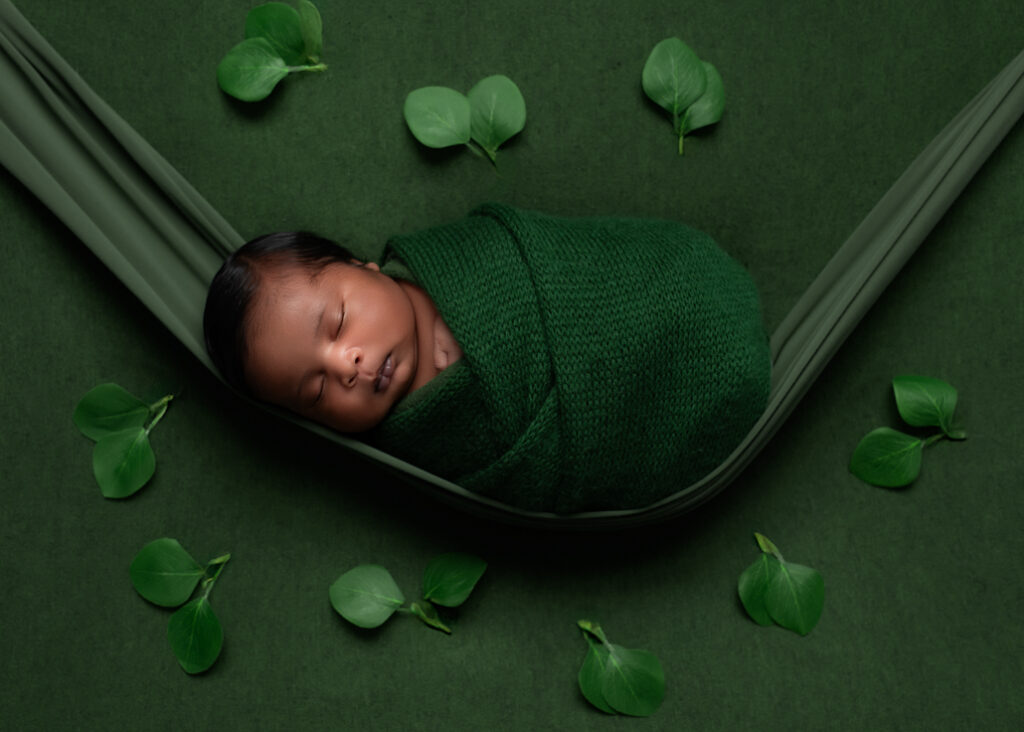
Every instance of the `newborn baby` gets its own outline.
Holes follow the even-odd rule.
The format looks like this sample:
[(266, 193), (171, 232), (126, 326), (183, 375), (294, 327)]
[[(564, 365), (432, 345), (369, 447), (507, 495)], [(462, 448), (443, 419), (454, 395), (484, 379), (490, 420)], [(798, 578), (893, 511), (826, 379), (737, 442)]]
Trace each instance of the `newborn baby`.
[(228, 259), (212, 283), (203, 320), (210, 355), (228, 382), (260, 398), (359, 438), (390, 454), (480, 495), (520, 509), (560, 514), (646, 507), (688, 487), (719, 465), (742, 440), (767, 405), (771, 366), (758, 295), (747, 272), (707, 235), (677, 222), (619, 217), (561, 218), (498, 204), (484, 204), (463, 219), (388, 240), (381, 264), (363, 263), (333, 243), (311, 235), (273, 234), (250, 242)]
[(406, 394), (420, 387), (463, 354), (427, 293), (420, 286), (382, 274), (377, 263), (362, 263), (342, 247), (312, 234), (298, 232), (266, 235), (248, 242), (225, 262), (212, 283), (203, 320), (208, 350), (220, 370), (236, 388), (343, 432), (362, 432), (378, 424)]

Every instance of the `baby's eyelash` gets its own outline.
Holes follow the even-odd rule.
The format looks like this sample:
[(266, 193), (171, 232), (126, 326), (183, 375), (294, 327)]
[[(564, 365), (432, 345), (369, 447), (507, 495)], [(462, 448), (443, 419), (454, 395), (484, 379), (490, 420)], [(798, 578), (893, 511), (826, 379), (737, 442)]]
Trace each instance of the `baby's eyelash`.
[(341, 332), (345, 317), (345, 311), (344, 307), (342, 307), (337, 328), (335, 335), (336, 338)]

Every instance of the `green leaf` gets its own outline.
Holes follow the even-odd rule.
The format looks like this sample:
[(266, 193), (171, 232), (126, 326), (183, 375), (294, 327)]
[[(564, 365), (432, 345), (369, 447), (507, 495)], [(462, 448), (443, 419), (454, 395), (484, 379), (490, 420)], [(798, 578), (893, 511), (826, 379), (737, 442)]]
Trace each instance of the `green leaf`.
[(904, 421), (913, 426), (919, 427), (928, 426), (939, 426), (945, 434), (950, 435), (953, 416), (957, 402), (957, 390), (945, 381), (922, 376), (904, 375), (893, 379), (893, 387), (898, 410)]
[(404, 596), (387, 570), (379, 565), (360, 565), (343, 574), (332, 584), (329, 591), (331, 604), (337, 612), (354, 625), (365, 628), (374, 628), (384, 623), (405, 601)]
[(93, 449), (93, 465), (94, 475), (104, 496), (108, 498), (124, 498), (133, 494), (146, 484), (155, 472), (155, 456), (149, 442), (147, 432), (142, 426), (123, 430), (109, 434), (98, 441)]
[(450, 88), (433, 86), (416, 89), (408, 95), (404, 103), (403, 114), (409, 128), (418, 141), (431, 148), (441, 148), (469, 142), (471, 134), (471, 113), (469, 100), (462, 94)]
[(712, 64), (702, 61), (707, 81), (704, 93), (686, 110), (682, 127), (683, 134), (687, 134), (691, 131), (719, 122), (724, 111), (725, 101), (724, 87), (720, 75)]
[(645, 650), (628, 649), (614, 644), (608, 644), (607, 648), (609, 652), (604, 671), (601, 690), (603, 697), (612, 708), (621, 713), (633, 716), (648, 716), (658, 709), (663, 700), (665, 689), (664, 674), (658, 658), (653, 654)]
[(451, 629), (441, 621), (436, 609), (428, 600), (423, 602), (413, 602), (410, 607), (410, 611), (429, 626), (451, 635)]
[(642, 74), (642, 87), (647, 96), (673, 116), (674, 130), (679, 131), (680, 115), (704, 94), (707, 84), (706, 72), (702, 63), (696, 54), (680, 39), (673, 37), (659, 42), (651, 52), (645, 64)]
[(305, 56), (313, 63), (318, 62), (323, 50), (322, 35), (322, 20), (319, 12), (314, 4), (308, 0), (299, 0), (298, 7), (301, 33), (303, 40)]
[(578, 674), (578, 682), (581, 692), (588, 702), (600, 710), (608, 714), (616, 714), (615, 710), (610, 706), (604, 698), (602, 688), (608, 660), (608, 651), (602, 644), (593, 642), (590, 637), (585, 634), (589, 648)]
[(177, 607), (188, 600), (204, 573), (204, 569), (194, 559), (174, 538), (160, 538), (149, 543), (140, 550), (131, 563), (130, 574), (133, 585), (141, 596), (154, 604), (166, 607)]
[(299, 65), (304, 63), (306, 55), (302, 21), (299, 12), (289, 5), (278, 2), (270, 2), (252, 8), (247, 15), (245, 23), (245, 39), (263, 38), (268, 41), (276, 56), (280, 57), (288, 65)]
[(223, 640), (222, 628), (206, 596), (202, 596), (193, 600), (179, 609), (171, 616), (168, 627), (168, 637), (171, 647), (181, 666), (188, 674), (195, 674), (207, 670), (217, 659), (221, 651)]
[(284, 61), (274, 50), (265, 38), (250, 38), (238, 44), (222, 59), (217, 69), (217, 79), (222, 90), (234, 97), (243, 101), (258, 101), (267, 97), (281, 79), (288, 75), (289, 71)]
[(909, 484), (917, 477), (920, 471), (923, 444), (922, 440), (885, 427), (874, 430), (864, 437), (856, 447), (851, 460), (850, 469), (853, 474), (871, 484), (884, 487), (901, 487)]
[(779, 562), (779, 568), (771, 576), (764, 600), (768, 611), (774, 621), (783, 627), (805, 635), (816, 625), (822, 613), (824, 600), (824, 584), (821, 575), (812, 568), (789, 562)]
[(766, 626), (771, 624), (772, 620), (765, 603), (765, 596), (774, 574), (778, 572), (780, 564), (778, 558), (766, 553), (762, 553), (757, 560), (746, 569), (740, 576), (738, 582), (738, 591), (741, 601), (749, 616), (759, 625)]
[(105, 383), (95, 387), (85, 394), (75, 407), (73, 421), (84, 435), (96, 441), (111, 433), (134, 427), (143, 427), (150, 413), (150, 406), (115, 383)]
[(478, 557), (468, 554), (455, 552), (434, 557), (426, 568), (423, 581), (423, 597), (436, 604), (448, 607), (455, 607), (462, 604), (468, 597), (486, 569), (487, 563)]
[(493, 160), (498, 147), (525, 128), (526, 112), (525, 102), (519, 89), (508, 77), (501, 75), (494, 75), (485, 78), (476, 84), (467, 95), (471, 112), (471, 136), (489, 155)]

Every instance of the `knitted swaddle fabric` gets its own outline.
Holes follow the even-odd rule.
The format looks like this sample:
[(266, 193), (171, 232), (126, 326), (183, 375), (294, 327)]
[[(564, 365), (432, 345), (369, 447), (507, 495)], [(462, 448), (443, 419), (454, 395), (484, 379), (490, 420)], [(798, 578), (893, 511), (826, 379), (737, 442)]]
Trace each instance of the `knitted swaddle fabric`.
[(459, 221), (389, 240), (382, 271), (417, 282), (428, 292), (464, 352), (464, 357), (400, 402), (386, 420), (365, 437), (372, 444), (477, 493), (519, 508), (563, 513), (647, 505), (694, 482), (719, 464), (737, 445), (764, 410), (769, 390), (770, 359), (758, 296), (749, 274), (706, 234), (675, 222), (634, 218), (571, 218), (551, 216), (497, 204), (484, 204)]

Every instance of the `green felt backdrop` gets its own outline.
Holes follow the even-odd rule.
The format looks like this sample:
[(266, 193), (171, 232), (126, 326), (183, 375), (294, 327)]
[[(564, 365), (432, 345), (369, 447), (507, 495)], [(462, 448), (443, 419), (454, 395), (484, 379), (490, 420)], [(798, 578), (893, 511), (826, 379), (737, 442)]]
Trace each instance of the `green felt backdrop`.
[[(8, 729), (603, 729), (622, 722), (644, 729), (1016, 729), (1024, 723), (1020, 560), (1024, 547), (1022, 279), (1024, 275), (1024, 136), (1018, 124), (865, 320), (771, 444), (735, 484), (695, 514), (650, 531), (592, 537), (528, 532), (468, 519), (305, 432), (239, 403), (7, 171), (0, 171), (2, 488), (3, 492), (0, 721)], [(229, 99), (215, 86), (215, 64), (241, 36), (248, 2), (22, 0), (18, 7), (95, 89), (184, 174), (243, 235), (308, 227), (375, 255), (389, 235), (452, 220), (487, 198), (564, 215), (618, 214), (672, 217), (706, 230), (752, 271), (771, 329), (841, 242), (935, 133), (1024, 46), (1024, 7), (1018, 2), (697, 2), (322, 3), (327, 74), (285, 80), (269, 100), (254, 107)], [(131, 588), (127, 566), (140, 547), (161, 535), (175, 537), (199, 559), (233, 553), (210, 599), (226, 631), (223, 655), (210, 672), (195, 679), (181, 672), (166, 645), (167, 612), (148, 605)], [(329, 607), (327, 587), (357, 563), (383, 563), (412, 597), (428, 558), (449, 549), (476, 552), (491, 566), (446, 637), (404, 617), (372, 633), (352, 629)], [(919, 482), (899, 492), (865, 486), (845, 470), (855, 442), (875, 425), (899, 426), (888, 380), (905, 371), (945, 378), (959, 388), (968, 441), (929, 447)], [(181, 392), (152, 438), (159, 466), (153, 483), (127, 502), (104, 501), (90, 473), (90, 444), (70, 423), (74, 404), (90, 387), (111, 379), (140, 394)], [(466, 151), (428, 151), (414, 142), (400, 114), (410, 90), (435, 83), (464, 90), (494, 72), (511, 76), (527, 99), (527, 128), (501, 152), (502, 175)], [(581, 699), (574, 679), (586, 648), (574, 621), (598, 619), (614, 642), (657, 652), (668, 676), (665, 704), (647, 720), (609, 720)], [(640, 72), (650, 47), (670, 34), (682, 37), (723, 75), (728, 100), (723, 121), (692, 138), (679, 159), (669, 122), (640, 92)], [(826, 606), (819, 626), (807, 638), (749, 622), (735, 596), (736, 577), (756, 556), (754, 529), (773, 538), (789, 559), (814, 566), (825, 576)]]

